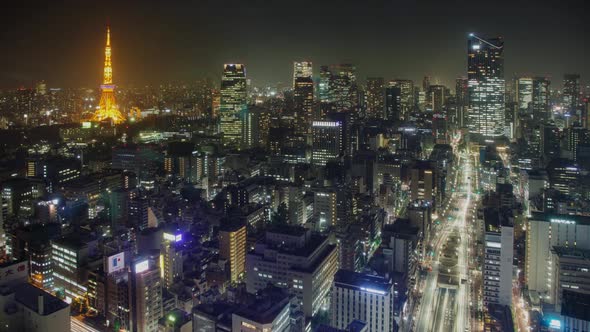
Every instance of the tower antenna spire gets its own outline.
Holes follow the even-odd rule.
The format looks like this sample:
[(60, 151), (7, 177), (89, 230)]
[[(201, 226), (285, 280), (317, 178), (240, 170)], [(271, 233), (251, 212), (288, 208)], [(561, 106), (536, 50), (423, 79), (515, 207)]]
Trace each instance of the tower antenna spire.
[(125, 119), (119, 110), (115, 99), (114, 92), (115, 86), (112, 77), (113, 73), (111, 55), (112, 55), (110, 37), (110, 25), (107, 25), (104, 66), (103, 77), (103, 83), (101, 86), (101, 91), (102, 91), (98, 109), (93, 116), (93, 120), (98, 121), (102, 121), (110, 119), (113, 124), (123, 123)]

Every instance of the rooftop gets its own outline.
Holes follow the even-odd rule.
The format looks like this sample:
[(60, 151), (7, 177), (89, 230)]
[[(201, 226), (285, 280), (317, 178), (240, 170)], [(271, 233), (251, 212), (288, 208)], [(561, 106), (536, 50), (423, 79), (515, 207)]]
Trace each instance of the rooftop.
[(539, 212), (531, 212), (532, 216), (529, 220), (541, 221), (550, 222), (565, 223), (563, 224), (574, 223), (580, 225), (590, 225), (590, 217), (586, 216), (574, 215), (564, 215), (554, 214)]
[(272, 323), (276, 318), (284, 309), (285, 307), (290, 305), (290, 296), (281, 289), (275, 289), (277, 290), (265, 291), (263, 289), (260, 295), (252, 305), (245, 306), (236, 311), (235, 314), (261, 324), (265, 324)]
[(567, 257), (585, 259), (590, 259), (590, 250), (576, 248), (572, 247), (554, 246), (551, 251), (560, 257)]
[(354, 272), (346, 270), (339, 270), (335, 275), (333, 283), (339, 287), (350, 288), (350, 287), (357, 288), (364, 291), (375, 293), (383, 295), (390, 292), (392, 288), (391, 280), (383, 277)]
[(590, 321), (590, 294), (586, 294), (580, 293), (564, 290), (563, 293), (562, 300), (561, 315), (571, 317), (582, 320), (586, 321)]
[(24, 306), (35, 312), (39, 313), (39, 297), (43, 295), (43, 317), (52, 314), (68, 307), (69, 305), (65, 302), (54, 296), (28, 283), (24, 283), (14, 288), (15, 296), (15, 300)]

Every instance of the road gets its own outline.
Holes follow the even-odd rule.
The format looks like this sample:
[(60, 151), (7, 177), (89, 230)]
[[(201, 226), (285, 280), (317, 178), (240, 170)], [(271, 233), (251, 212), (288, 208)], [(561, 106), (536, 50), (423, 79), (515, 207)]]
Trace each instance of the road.
[(96, 329), (81, 321), (75, 317), (71, 317), (71, 332), (100, 332), (100, 331)]
[[(420, 302), (413, 316), (417, 318), (412, 326), (411, 330), (420, 332), (443, 331), (471, 331), (470, 306), (471, 302), (469, 270), (472, 222), (468, 217), (475, 201), (472, 192), (471, 179), (475, 170), (471, 155), (460, 153), (458, 160), (459, 170), (455, 179), (454, 188), (456, 188), (448, 205), (443, 208), (440, 219), (444, 220), (439, 225), (435, 226), (432, 245), (434, 252), (432, 260), (432, 271), (421, 281), (420, 285), (423, 290)], [(447, 255), (441, 256), (443, 250), (454, 252), (456, 256), (453, 263), (449, 263)], [(441, 257), (443, 264), (445, 271), (441, 271)], [(452, 249), (447, 248), (452, 245)]]

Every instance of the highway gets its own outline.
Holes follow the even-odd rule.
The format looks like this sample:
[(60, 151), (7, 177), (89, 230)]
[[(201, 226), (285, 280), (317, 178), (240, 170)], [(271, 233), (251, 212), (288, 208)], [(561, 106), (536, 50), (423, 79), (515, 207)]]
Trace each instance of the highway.
[(432, 259), (432, 269), (420, 283), (419, 287), (423, 290), (420, 302), (414, 315), (416, 318), (410, 330), (419, 332), (448, 331), (471, 331), (470, 309), (469, 264), (471, 236), (470, 232), (472, 224), (468, 217), (475, 201), (472, 196), (472, 190), (471, 181), (474, 169), (471, 155), (460, 153), (458, 160), (459, 169), (453, 185), (454, 191), (448, 205), (444, 207), (440, 217), (441, 223), (433, 228), (432, 245), (434, 252)]

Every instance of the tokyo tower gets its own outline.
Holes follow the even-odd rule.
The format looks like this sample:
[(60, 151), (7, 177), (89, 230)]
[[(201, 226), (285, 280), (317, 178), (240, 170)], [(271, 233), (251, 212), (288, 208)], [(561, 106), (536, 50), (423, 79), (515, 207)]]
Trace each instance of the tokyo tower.
[(118, 124), (124, 122), (125, 119), (119, 110), (115, 100), (114, 91), (115, 86), (113, 83), (112, 78), (113, 70), (112, 72), (110, 35), (110, 27), (107, 27), (107, 35), (105, 51), (104, 74), (103, 83), (101, 86), (101, 96), (99, 104), (99, 108), (94, 114), (92, 120), (95, 121), (102, 121), (110, 119), (113, 124)]

